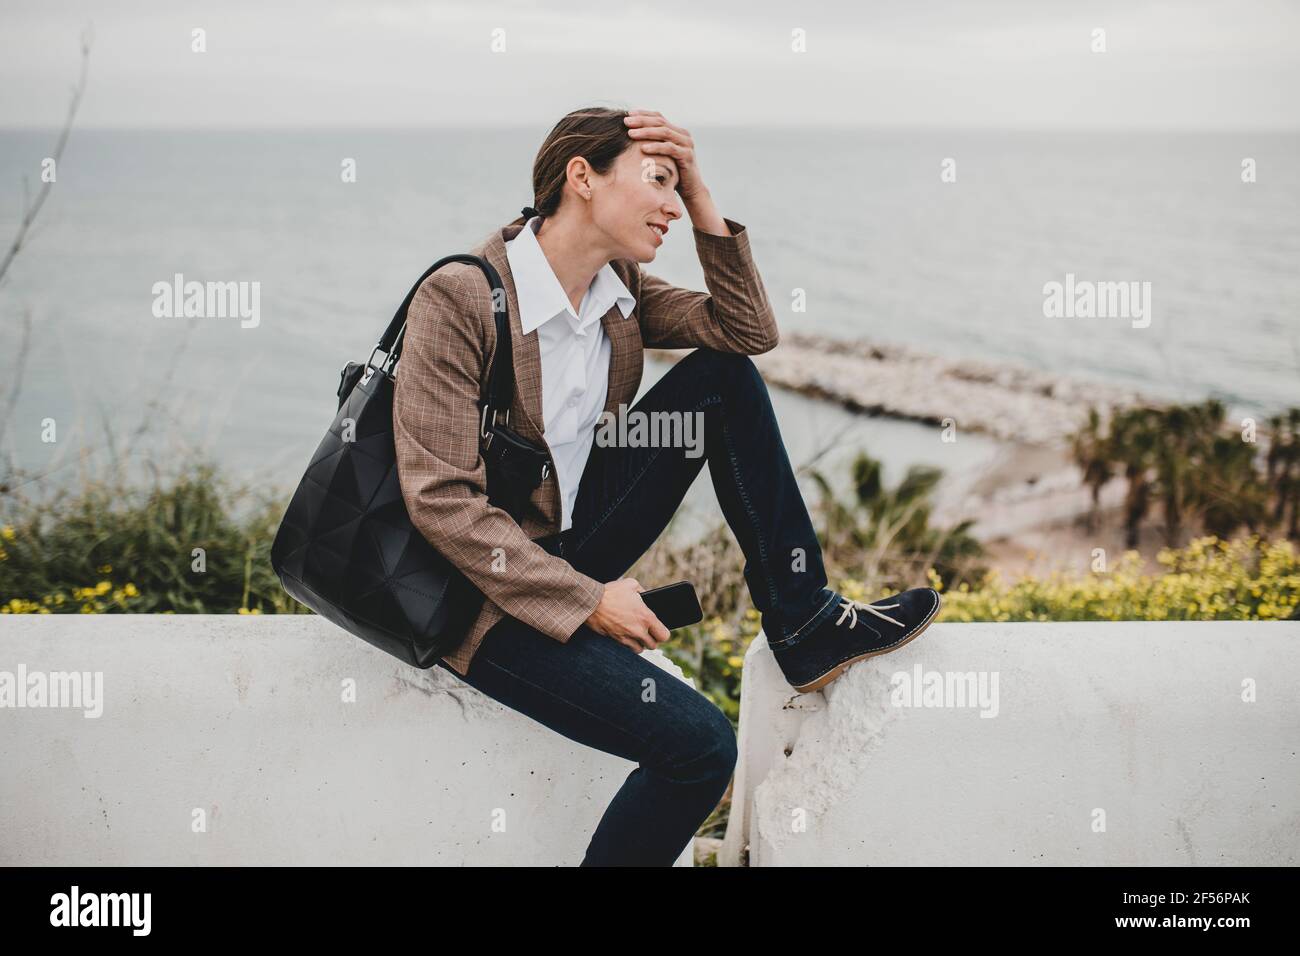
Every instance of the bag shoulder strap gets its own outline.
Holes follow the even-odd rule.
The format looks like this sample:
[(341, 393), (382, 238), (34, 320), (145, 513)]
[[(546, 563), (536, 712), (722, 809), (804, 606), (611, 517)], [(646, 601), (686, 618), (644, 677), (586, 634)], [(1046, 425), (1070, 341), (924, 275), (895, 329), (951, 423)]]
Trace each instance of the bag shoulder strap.
[(497, 344), (487, 376), (481, 388), (480, 406), (485, 420), (489, 409), (508, 412), (513, 399), (515, 379), (507, 297), (499, 273), (490, 263), (481, 257), (468, 254), (453, 254), (439, 260), (428, 268), (407, 294), (382, 336), (375, 350), (386, 353), (384, 367), (390, 371), (400, 358), (404, 337), (408, 309), (419, 289), (426, 279), (441, 268), (453, 262), (461, 262), (477, 266), (487, 279), (490, 291), (503, 290), (502, 296), (491, 295), (497, 334)]

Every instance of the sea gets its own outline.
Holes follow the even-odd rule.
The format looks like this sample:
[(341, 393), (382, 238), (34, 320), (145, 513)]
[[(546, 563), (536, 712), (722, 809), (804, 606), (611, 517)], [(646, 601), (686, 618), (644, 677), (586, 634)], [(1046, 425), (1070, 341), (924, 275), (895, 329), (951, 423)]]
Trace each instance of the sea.
[[(73, 129), (45, 202), (0, 291), (0, 412), (13, 400), (2, 444), (16, 465), (52, 490), (91, 461), (174, 461), (179, 444), (217, 462), (235, 481), (291, 491), (333, 415), (340, 369), (365, 358), (409, 288), (431, 262), (472, 246), (532, 202), (531, 164), (544, 130), (520, 128), (433, 129), (195, 130)], [(782, 329), (893, 343), (952, 358), (1014, 364), (1180, 400), (1219, 397), (1235, 416), (1263, 416), (1300, 403), (1300, 132), (1154, 132), (725, 128), (693, 128), (700, 170), (722, 214), (743, 225)], [(882, 460), (891, 482), (916, 463), (944, 466), (949, 494), (1000, 453), (998, 443), (974, 434), (944, 445), (930, 426), (859, 415), (774, 389), (774, 401), (794, 466), (837, 469), (860, 449)], [(7, 248), (48, 169), (58, 130), (0, 130), (0, 247)], [(246, 283), (257, 290), (257, 322), (233, 316), (186, 318), (160, 309), (156, 286), (185, 280)], [(706, 289), (686, 220), (680, 221), (647, 269), (681, 286)], [(1050, 314), (1049, 287), (1124, 283), (1135, 295), (1125, 309), (1083, 308)], [(667, 369), (648, 361), (642, 393)], [(699, 500), (713, 499), (703, 474)]]

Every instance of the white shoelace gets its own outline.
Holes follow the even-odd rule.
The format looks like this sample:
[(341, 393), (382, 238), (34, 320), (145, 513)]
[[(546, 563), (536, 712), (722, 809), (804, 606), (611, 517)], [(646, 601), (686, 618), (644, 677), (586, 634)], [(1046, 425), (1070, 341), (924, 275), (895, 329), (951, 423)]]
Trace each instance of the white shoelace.
[[(840, 605), (844, 610), (836, 624), (842, 623), (850, 614), (852, 618), (850, 628), (857, 625), (857, 610), (864, 610), (899, 626), (906, 626), (901, 622), (896, 620), (883, 613), (876, 607), (870, 604), (845, 599)], [(891, 609), (900, 607), (899, 603), (880, 605), (880, 608)]]

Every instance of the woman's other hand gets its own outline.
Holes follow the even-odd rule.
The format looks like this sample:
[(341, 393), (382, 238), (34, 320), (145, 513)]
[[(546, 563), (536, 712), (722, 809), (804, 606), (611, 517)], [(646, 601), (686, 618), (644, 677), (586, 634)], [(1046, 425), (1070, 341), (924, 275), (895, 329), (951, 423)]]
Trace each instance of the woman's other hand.
[(605, 583), (601, 601), (585, 622), (591, 629), (613, 639), (639, 653), (646, 649), (653, 649), (670, 638), (670, 633), (639, 596), (644, 589), (634, 578), (625, 578)]

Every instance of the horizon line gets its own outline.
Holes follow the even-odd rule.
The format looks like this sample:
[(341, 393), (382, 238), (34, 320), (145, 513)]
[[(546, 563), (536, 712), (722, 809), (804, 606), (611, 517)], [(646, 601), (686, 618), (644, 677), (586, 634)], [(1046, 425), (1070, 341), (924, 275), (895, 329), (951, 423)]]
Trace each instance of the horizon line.
[[(869, 124), (805, 123), (696, 123), (697, 128), (737, 130), (811, 130), (844, 131), (1087, 133), (1300, 133), (1300, 124), (1289, 126), (1267, 125), (1216, 126), (1068, 125), (1033, 125), (909, 124), (891, 123)], [(536, 130), (538, 126), (527, 123), (466, 123), (390, 125), (386, 124), (250, 125), (158, 126), (127, 124), (73, 125), (72, 131), (175, 132), (365, 132), (388, 131), (416, 132), (446, 130)], [(7, 125), (0, 125), (2, 132), (39, 132), (62, 131), (63, 125)]]

